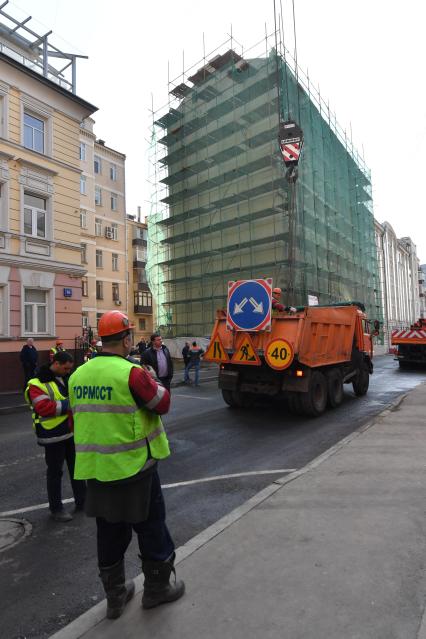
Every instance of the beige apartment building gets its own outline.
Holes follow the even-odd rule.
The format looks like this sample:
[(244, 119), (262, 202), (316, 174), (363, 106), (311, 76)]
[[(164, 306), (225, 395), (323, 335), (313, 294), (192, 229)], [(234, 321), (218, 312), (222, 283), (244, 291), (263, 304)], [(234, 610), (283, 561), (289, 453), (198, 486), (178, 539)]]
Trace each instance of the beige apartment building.
[[(80, 194), (80, 123), (88, 118), (97, 108), (75, 95), (75, 57), (68, 54), (73, 71), (72, 81), (68, 82), (60, 71), (55, 72), (49, 57), (52, 50), (45, 35), (37, 40), (37, 34), (16, 22), (16, 29), (1, 29), (0, 44), (0, 368), (8, 374), (1, 377), (0, 392), (22, 387), (23, 377), (19, 360), (19, 352), (28, 337), (33, 337), (39, 352), (39, 362), (46, 360), (48, 351), (58, 337), (63, 338), (66, 348), (73, 349), (75, 336), (81, 333), (82, 292), (81, 279), (87, 268), (81, 263)], [(105, 206), (98, 209), (101, 217), (111, 221), (115, 216)], [(111, 241), (124, 253), (124, 233), (121, 229), (121, 240)], [(105, 149), (101, 155), (109, 157), (110, 152)], [(4, 12), (0, 7), (0, 27)]]
[(81, 264), (87, 271), (82, 280), (82, 328), (90, 328), (97, 335), (97, 323), (101, 315), (108, 310), (119, 309), (126, 313), (128, 296), (126, 216), (125, 209), (125, 155), (107, 146), (103, 140), (97, 139), (93, 131), (94, 120), (87, 118), (80, 126), (80, 209), (79, 214), (81, 234)]
[(153, 320), (152, 297), (148, 284), (146, 272), (147, 252), (147, 223), (139, 221), (140, 211), (137, 216), (127, 215), (127, 243), (128, 247), (127, 264), (129, 279), (129, 286), (128, 309), (129, 318), (135, 326), (135, 344), (142, 339), (149, 339), (153, 331)]

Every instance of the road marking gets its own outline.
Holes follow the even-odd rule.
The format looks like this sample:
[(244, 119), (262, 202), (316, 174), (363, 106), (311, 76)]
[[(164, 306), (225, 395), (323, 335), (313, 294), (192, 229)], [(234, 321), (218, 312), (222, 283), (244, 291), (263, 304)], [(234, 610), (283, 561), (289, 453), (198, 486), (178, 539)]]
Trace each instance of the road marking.
[[(297, 469), (278, 469), (276, 470), (252, 471), (241, 473), (222, 475), (192, 480), (161, 485), (163, 489), (185, 486), (201, 483), (226, 479), (250, 476), (273, 474), (294, 473)], [(36, 505), (10, 511), (0, 512), (0, 517), (6, 517), (10, 516), (48, 508), (49, 504), (46, 503)], [(63, 499), (63, 504), (71, 503), (75, 500), (73, 498)]]
[(184, 486), (207, 482), (241, 477), (261, 475), (274, 474), (291, 473), (296, 471), (298, 469), (279, 469), (275, 470), (253, 471), (241, 473), (222, 475), (180, 482), (170, 484), (166, 484), (162, 485), (162, 488), (171, 488)]
[(215, 399), (215, 398), (206, 397), (194, 396), (190, 395), (173, 393), (172, 398), (175, 397), (182, 397), (187, 398), (200, 399), (208, 401), (211, 401)]

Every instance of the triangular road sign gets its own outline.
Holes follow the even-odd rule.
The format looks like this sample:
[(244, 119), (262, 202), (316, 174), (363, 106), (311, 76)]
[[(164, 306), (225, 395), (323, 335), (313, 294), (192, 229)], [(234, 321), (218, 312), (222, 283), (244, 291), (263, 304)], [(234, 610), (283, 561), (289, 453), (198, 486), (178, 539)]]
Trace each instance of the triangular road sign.
[(261, 361), (253, 345), (252, 340), (249, 334), (245, 333), (241, 335), (238, 347), (234, 353), (231, 362), (233, 363), (247, 365), (261, 366)]
[(204, 360), (216, 362), (229, 362), (229, 357), (223, 346), (221, 339), (217, 332), (213, 337), (206, 352), (203, 357)]

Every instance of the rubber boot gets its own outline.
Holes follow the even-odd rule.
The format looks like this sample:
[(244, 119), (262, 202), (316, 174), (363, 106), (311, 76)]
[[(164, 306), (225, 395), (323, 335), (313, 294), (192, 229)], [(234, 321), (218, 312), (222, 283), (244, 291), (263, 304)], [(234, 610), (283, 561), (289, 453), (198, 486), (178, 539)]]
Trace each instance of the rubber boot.
[[(147, 609), (152, 608), (164, 603), (172, 602), (180, 598), (185, 593), (185, 583), (181, 580), (176, 581), (176, 574), (174, 566), (175, 552), (168, 560), (160, 562), (146, 560), (142, 560), (142, 569), (145, 577), (142, 601), (142, 608)], [(173, 571), (174, 575), (174, 584), (170, 583), (170, 576)]]
[(109, 619), (115, 619), (120, 617), (128, 601), (133, 597), (135, 590), (135, 586), (133, 580), (125, 582), (125, 575), (124, 560), (121, 560), (114, 565), (107, 567), (99, 567), (100, 571), (99, 575), (102, 581), (107, 598), (107, 610), (106, 617)]

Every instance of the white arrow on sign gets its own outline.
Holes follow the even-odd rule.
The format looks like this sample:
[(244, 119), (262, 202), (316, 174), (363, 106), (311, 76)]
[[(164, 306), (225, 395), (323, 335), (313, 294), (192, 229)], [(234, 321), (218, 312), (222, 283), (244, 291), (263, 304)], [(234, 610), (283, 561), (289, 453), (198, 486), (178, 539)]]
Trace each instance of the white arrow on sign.
[(253, 306), (253, 312), (263, 314), (263, 304), (262, 302), (258, 303), (257, 302), (252, 296), (249, 301)]
[(245, 297), (240, 303), (240, 304), (235, 303), (234, 308), (234, 315), (243, 312), (243, 308), (248, 301), (247, 297), (246, 299)]

